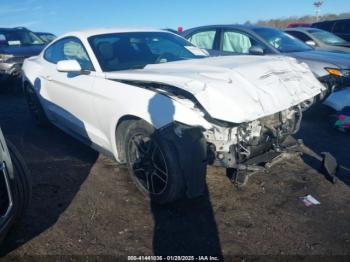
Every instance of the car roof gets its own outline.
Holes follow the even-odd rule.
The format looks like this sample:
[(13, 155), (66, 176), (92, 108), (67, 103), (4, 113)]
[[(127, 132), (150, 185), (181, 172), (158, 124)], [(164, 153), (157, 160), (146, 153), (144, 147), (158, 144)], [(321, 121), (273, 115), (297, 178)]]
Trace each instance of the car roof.
[(313, 23), (313, 25), (318, 24), (326, 23), (341, 22), (349, 22), (350, 24), (350, 18), (340, 18), (338, 19), (326, 20)]
[(55, 35), (53, 33), (45, 32), (35, 32), (35, 34), (40, 34), (51, 35)]
[(6, 28), (1, 28), (0, 26), (0, 31), (5, 32), (11, 32), (20, 30), (31, 31), (26, 28), (24, 27)]
[(283, 31), (296, 31), (305, 32), (309, 32), (309, 30), (318, 31), (326, 31), (318, 28), (310, 27), (297, 27), (295, 28), (288, 28)]
[(255, 33), (254, 30), (259, 29), (271, 29), (280, 30), (280, 29), (272, 27), (266, 26), (252, 25), (232, 24), (219, 24), (217, 25), (209, 25), (196, 27), (185, 30), (181, 35), (185, 36), (190, 33), (194, 32), (198, 30), (208, 29), (213, 28), (235, 29), (248, 32)]
[(65, 34), (61, 37), (70, 36), (78, 36), (86, 38), (88, 38), (92, 36), (106, 34), (118, 33), (137, 32), (166, 32), (168, 31), (158, 29), (142, 28), (97, 28), (93, 29), (87, 29), (79, 31), (71, 32)]
[(251, 25), (233, 24), (217, 24), (215, 25), (208, 25), (196, 27), (189, 29), (185, 30), (193, 30), (209, 28), (214, 28), (218, 27), (223, 28), (233, 28), (246, 30), (247, 29), (254, 30), (252, 29), (267, 28), (274, 28), (272, 27), (263, 26)]

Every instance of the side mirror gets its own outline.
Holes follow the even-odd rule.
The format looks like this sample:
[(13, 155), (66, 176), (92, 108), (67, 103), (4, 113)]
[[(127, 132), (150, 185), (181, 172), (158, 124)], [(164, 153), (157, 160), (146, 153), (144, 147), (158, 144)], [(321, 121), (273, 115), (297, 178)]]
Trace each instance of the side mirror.
[(57, 71), (62, 72), (68, 72), (66, 73), (72, 72), (77, 73), (82, 71), (82, 69), (79, 63), (75, 60), (63, 60), (58, 62), (56, 67)]
[(306, 44), (312, 47), (316, 47), (317, 46), (315, 42), (313, 40), (309, 40), (305, 42)]
[(263, 55), (264, 53), (264, 51), (262, 47), (260, 46), (252, 46), (251, 48), (250, 46), (249, 53), (249, 54), (256, 55)]

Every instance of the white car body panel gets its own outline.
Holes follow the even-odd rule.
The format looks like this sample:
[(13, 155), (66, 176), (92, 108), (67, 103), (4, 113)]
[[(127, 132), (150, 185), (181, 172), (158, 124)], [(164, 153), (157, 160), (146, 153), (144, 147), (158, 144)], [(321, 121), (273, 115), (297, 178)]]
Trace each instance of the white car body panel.
[(287, 109), (315, 96), (324, 88), (305, 65), (298, 64), (295, 59), (282, 57), (230, 56), (223, 56), (161, 64), (149, 65), (143, 69), (113, 73), (109, 73), (105, 76), (110, 79), (137, 80), (151, 81), (174, 85), (193, 94), (212, 117), (235, 123), (248, 122)]
[[(241, 123), (250, 121), (285, 110), (319, 94), (323, 87), (305, 65), (297, 63), (295, 59), (280, 57), (241, 56), (208, 58), (149, 65), (142, 69), (103, 73), (87, 40), (90, 35), (124, 32), (158, 32), (160, 30), (102, 29), (68, 34), (55, 40), (52, 44), (67, 36), (73, 36), (79, 38), (83, 43), (95, 69), (91, 74), (75, 74), (58, 72), (55, 64), (50, 63), (43, 58), (44, 51), (39, 56), (26, 59), (23, 66), (24, 80), (30, 82), (39, 96), (47, 115), (52, 122), (61, 128), (74, 135), (82, 137), (89, 141), (92, 145), (96, 145), (112, 155), (119, 161), (116, 145), (115, 134), (117, 125), (121, 118), (128, 116), (132, 116), (140, 118), (151, 124), (157, 129), (161, 128), (176, 121), (192, 126), (199, 126), (206, 130), (212, 129), (214, 125), (205, 118), (205, 114), (195, 107), (193, 101), (164, 95), (156, 91), (119, 82), (118, 80), (132, 80), (161, 83), (174, 86), (193, 94), (209, 114), (213, 118), (234, 123)], [(221, 141), (226, 139), (221, 135)]]

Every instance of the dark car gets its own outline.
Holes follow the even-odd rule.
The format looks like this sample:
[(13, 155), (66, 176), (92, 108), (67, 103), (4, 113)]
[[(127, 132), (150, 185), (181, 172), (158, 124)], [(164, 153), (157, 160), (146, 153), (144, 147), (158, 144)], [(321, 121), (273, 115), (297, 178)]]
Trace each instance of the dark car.
[(327, 31), (316, 28), (303, 28), (296, 28), (286, 29), (285, 32), (297, 38), (305, 43), (310, 46), (315, 48), (316, 50), (337, 51), (346, 52), (350, 52), (350, 42), (347, 41), (339, 37), (334, 34)]
[(32, 56), (38, 55), (42, 50), (45, 46), (47, 44), (32, 32), (25, 28), (0, 28), (0, 81), (8, 80), (9, 79), (13, 79), (20, 76), (21, 72), (21, 67), (24, 60), (25, 59)]
[(348, 41), (350, 41), (350, 19), (340, 19), (336, 20), (330, 20), (313, 23), (312, 26), (313, 27), (325, 30), (330, 32)]
[(328, 94), (337, 89), (350, 86), (350, 54), (331, 52), (316, 50), (297, 39), (278, 29), (270, 27), (265, 27), (249, 25), (213, 25), (194, 28), (184, 31), (182, 35), (195, 45), (206, 50), (212, 55), (216, 56), (227, 55), (282, 55), (294, 57), (298, 60), (307, 64), (316, 76), (327, 88), (320, 97), (322, 101)]
[(45, 32), (35, 32), (35, 34), (41, 38), (45, 43), (49, 43), (53, 41), (56, 37), (57, 36), (51, 33)]
[(20, 220), (29, 204), (31, 193), (30, 179), (29, 172), (22, 158), (12, 144), (5, 140), (0, 128), (0, 244), (4, 239), (10, 228)]
[(295, 22), (293, 23), (289, 23), (287, 26), (287, 28), (291, 28), (304, 27), (310, 27), (310, 24), (308, 23), (299, 22)]

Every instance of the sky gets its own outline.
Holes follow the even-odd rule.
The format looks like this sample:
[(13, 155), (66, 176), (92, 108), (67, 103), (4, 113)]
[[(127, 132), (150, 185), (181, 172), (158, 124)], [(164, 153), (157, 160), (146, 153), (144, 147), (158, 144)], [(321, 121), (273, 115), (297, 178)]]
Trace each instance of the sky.
[[(42, 31), (60, 34), (76, 30), (100, 27), (133, 27), (176, 28), (181, 25), (184, 29), (196, 26), (211, 24), (243, 23), (248, 20), (252, 22), (262, 19), (267, 19), (314, 14), (313, 0), (231, 0), (58, 0), (0, 0), (0, 27), (9, 27), (24, 26), (34, 31)], [(338, 13), (350, 11), (350, 0), (326, 0), (320, 13)]]

